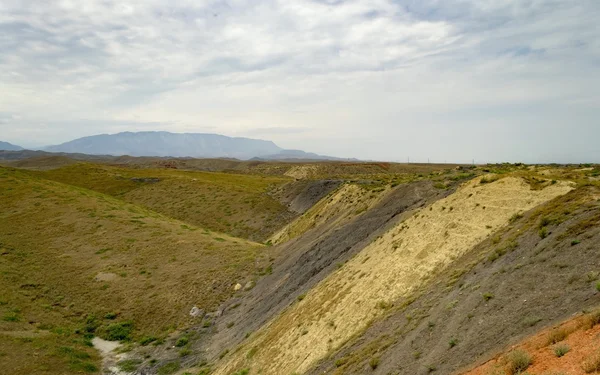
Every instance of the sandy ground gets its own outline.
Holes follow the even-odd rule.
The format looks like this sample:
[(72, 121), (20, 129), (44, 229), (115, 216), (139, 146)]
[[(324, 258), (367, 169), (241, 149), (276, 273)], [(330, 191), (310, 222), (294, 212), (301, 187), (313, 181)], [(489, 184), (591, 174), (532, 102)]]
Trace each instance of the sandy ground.
[[(492, 183), (480, 184), (478, 179), (468, 182), (453, 194), (415, 212), (413, 216), (390, 230), (365, 248), (354, 258), (318, 285), (301, 300), (256, 333), (251, 340), (220, 367), (216, 369), (215, 374), (228, 374), (243, 368), (250, 368), (265, 375), (271, 374), (275, 375), (306, 372), (317, 361), (367, 327), (370, 321), (381, 316), (389, 305), (407, 296), (430, 277), (495, 231), (506, 224), (513, 214), (528, 210), (573, 189), (568, 183), (558, 183), (541, 190), (531, 190), (530, 186), (520, 178), (508, 177)], [(247, 351), (256, 346), (252, 356), (247, 356)]]
[(116, 341), (109, 341), (96, 337), (92, 338), (92, 343), (95, 349), (99, 351), (103, 359), (102, 364), (104, 374), (113, 375), (127, 375), (127, 373), (120, 371), (116, 364), (119, 361), (125, 359), (126, 354), (119, 354), (114, 351), (122, 345)]

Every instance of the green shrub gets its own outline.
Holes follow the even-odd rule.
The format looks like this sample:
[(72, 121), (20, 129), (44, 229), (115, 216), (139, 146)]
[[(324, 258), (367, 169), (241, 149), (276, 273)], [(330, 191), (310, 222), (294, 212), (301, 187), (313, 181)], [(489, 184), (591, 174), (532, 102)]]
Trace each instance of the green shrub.
[(133, 329), (133, 323), (130, 321), (123, 321), (125, 322), (113, 323), (108, 325), (108, 326), (100, 328), (99, 336), (106, 340), (113, 341), (123, 341), (130, 340), (130, 336)]
[(523, 218), (523, 215), (520, 213), (516, 213), (511, 216), (509, 220), (510, 223), (513, 223), (517, 221), (522, 218)]
[(19, 314), (15, 312), (8, 312), (3, 316), (3, 320), (7, 322), (19, 322), (21, 319)]
[(527, 352), (518, 349), (511, 352), (507, 355), (506, 359), (507, 365), (507, 369), (510, 375), (514, 375), (519, 374), (526, 370), (532, 363), (531, 356)]
[(564, 329), (553, 329), (548, 336), (547, 342), (549, 346), (550, 345), (555, 344), (562, 341), (567, 338), (568, 334)]
[(540, 229), (545, 227), (551, 224), (552, 222), (552, 220), (550, 218), (546, 217), (542, 217), (540, 220), (539, 227)]
[(571, 242), (571, 246), (574, 246), (579, 244), (582, 242), (579, 240), (572, 240)]
[(455, 338), (451, 338), (449, 342), (449, 347), (451, 348), (455, 347), (458, 343), (458, 340)]
[(256, 353), (257, 353), (258, 349), (257, 347), (252, 347), (248, 352), (246, 356), (247, 359), (252, 359)]
[(143, 346), (145, 346), (153, 342), (157, 341), (157, 338), (153, 336), (145, 336), (140, 340), (140, 344)]
[(482, 296), (485, 301), (488, 301), (494, 298), (494, 294), (490, 293), (484, 293)]
[(542, 239), (546, 238), (548, 236), (548, 232), (546, 227), (542, 227), (539, 231), (539, 237)]
[(369, 362), (369, 366), (370, 366), (372, 370), (374, 370), (379, 366), (380, 358), (378, 357), (372, 357)]
[(132, 372), (136, 371), (138, 367), (142, 362), (142, 361), (134, 359), (130, 359), (126, 360), (123, 360), (117, 363), (117, 365), (119, 369), (125, 372)]
[(565, 344), (559, 344), (554, 347), (554, 352), (557, 357), (561, 357), (568, 353), (570, 350), (570, 349), (569, 345)]
[(340, 367), (347, 363), (348, 359), (347, 357), (343, 357), (341, 358), (340, 358), (335, 361), (335, 365), (336, 367)]
[(168, 375), (172, 374), (176, 372), (180, 369), (180, 363), (178, 362), (170, 362), (160, 367), (157, 372), (158, 375)]
[(229, 352), (229, 351), (230, 350), (226, 349), (220, 353), (219, 358), (220, 359), (224, 358)]
[(113, 312), (109, 313), (107, 313), (104, 317), (104, 318), (109, 320), (113, 320), (117, 318), (117, 314)]
[(190, 338), (186, 336), (181, 336), (180, 339), (179, 337), (175, 343), (175, 346), (179, 348), (183, 347), (181, 346), (186, 346), (190, 340)]

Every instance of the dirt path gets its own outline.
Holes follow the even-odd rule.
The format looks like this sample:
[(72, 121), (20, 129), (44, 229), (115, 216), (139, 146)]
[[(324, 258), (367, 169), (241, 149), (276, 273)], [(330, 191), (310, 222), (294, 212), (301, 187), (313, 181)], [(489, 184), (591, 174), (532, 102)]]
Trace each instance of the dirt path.
[(121, 345), (118, 341), (109, 341), (102, 339), (98, 337), (94, 337), (92, 340), (93, 347), (98, 350), (103, 358), (102, 362), (103, 374), (112, 375), (127, 375), (128, 373), (120, 371), (117, 366), (117, 362), (125, 358), (126, 354), (119, 354), (115, 352)]

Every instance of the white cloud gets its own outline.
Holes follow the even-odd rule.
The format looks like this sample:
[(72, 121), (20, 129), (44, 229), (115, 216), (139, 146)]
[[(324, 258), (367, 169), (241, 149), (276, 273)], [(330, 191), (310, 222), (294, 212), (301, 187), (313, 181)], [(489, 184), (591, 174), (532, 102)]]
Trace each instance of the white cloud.
[[(573, 153), (553, 151), (557, 144), (556, 134), (581, 134), (585, 144), (576, 149), (594, 149), (591, 140), (600, 136), (600, 127), (594, 126), (599, 113), (600, 5), (596, 0), (565, 1), (555, 0), (377, 0), (319, 1), (315, 0), (215, 1), (180, 1), (174, 4), (165, 0), (106, 1), (59, 1), (5, 0), (0, 3), (0, 112), (11, 114), (11, 120), (0, 123), (1, 139), (26, 144), (58, 143), (81, 135), (124, 130), (210, 131), (231, 135), (253, 135), (271, 139), (286, 147), (337, 155), (404, 160), (405, 156), (454, 160), (527, 158), (531, 161), (564, 157), (574, 159)], [(522, 139), (522, 134), (534, 134), (538, 139)], [(506, 146), (510, 143), (520, 146), (516, 150)]]

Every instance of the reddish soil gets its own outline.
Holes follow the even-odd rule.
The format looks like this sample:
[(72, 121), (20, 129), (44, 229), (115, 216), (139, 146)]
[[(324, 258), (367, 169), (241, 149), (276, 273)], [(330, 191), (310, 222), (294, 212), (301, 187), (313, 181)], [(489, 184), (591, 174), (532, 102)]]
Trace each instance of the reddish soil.
[[(584, 369), (584, 364), (600, 355), (600, 324), (590, 329), (589, 316), (579, 316), (556, 327), (546, 329), (516, 345), (484, 364), (472, 370), (461, 374), (466, 375), (491, 375), (510, 374), (506, 367), (505, 357), (508, 352), (518, 349), (526, 351), (531, 355), (533, 364), (525, 371), (531, 375), (561, 374), (568, 375), (582, 375), (587, 374)], [(550, 344), (549, 339), (554, 330), (562, 331), (569, 335), (565, 339), (556, 344)], [(558, 357), (554, 352), (555, 346), (567, 344), (570, 349), (564, 356)], [(590, 373), (598, 373), (593, 371)]]

